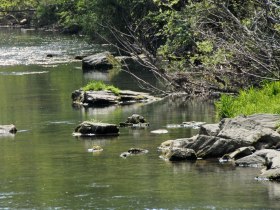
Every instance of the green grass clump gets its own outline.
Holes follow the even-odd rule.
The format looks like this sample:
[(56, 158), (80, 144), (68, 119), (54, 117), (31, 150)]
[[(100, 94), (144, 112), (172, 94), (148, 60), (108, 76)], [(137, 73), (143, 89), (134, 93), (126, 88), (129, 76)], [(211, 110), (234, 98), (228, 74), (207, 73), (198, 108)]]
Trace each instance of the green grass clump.
[(83, 89), (81, 90), (86, 91), (96, 91), (105, 90), (113, 92), (115, 95), (119, 95), (120, 93), (120, 89), (112, 85), (106, 85), (104, 82), (100, 81), (92, 81), (90, 82), (85, 86), (81, 88)]
[(216, 108), (218, 117), (221, 118), (230, 117), (234, 117), (242, 114), (245, 115), (249, 115), (257, 113), (269, 113), (280, 114), (280, 82), (274, 82), (265, 84), (261, 89), (251, 88), (247, 90), (241, 90), (237, 97), (226, 95), (222, 95), (219, 101), (215, 103)]

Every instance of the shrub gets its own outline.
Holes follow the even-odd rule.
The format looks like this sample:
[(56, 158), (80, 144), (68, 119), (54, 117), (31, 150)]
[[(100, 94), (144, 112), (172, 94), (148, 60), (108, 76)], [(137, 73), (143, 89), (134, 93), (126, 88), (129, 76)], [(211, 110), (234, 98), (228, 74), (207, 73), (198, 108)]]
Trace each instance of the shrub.
[(85, 86), (81, 88), (83, 89), (81, 90), (86, 91), (96, 91), (105, 90), (113, 92), (115, 95), (119, 95), (120, 93), (120, 89), (112, 85), (106, 85), (104, 82), (100, 81), (92, 81), (90, 82)]
[(219, 101), (215, 103), (217, 114), (219, 118), (230, 117), (234, 117), (241, 114), (246, 115), (257, 113), (269, 113), (280, 114), (280, 82), (274, 82), (263, 85), (261, 89), (251, 88), (247, 90), (243, 90), (239, 92), (238, 96), (235, 97), (227, 95), (222, 95)]

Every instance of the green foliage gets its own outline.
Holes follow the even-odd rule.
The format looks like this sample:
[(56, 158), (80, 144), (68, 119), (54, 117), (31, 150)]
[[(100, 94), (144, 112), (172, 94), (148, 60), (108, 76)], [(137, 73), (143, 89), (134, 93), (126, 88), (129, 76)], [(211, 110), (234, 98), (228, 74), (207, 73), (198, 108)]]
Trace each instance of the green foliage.
[(104, 82), (100, 81), (91, 81), (91, 82), (86, 85), (87, 86), (82, 87), (82, 90), (85, 91), (96, 91), (105, 90), (113, 92), (115, 95), (119, 95), (121, 90), (116, 87), (112, 85), (106, 85)]
[(230, 117), (234, 117), (241, 114), (248, 115), (256, 113), (273, 113), (280, 114), (280, 82), (275, 82), (271, 83), (264, 84), (261, 89), (252, 88), (245, 90), (240, 91), (237, 97), (226, 95), (222, 95), (219, 101), (215, 102), (217, 113), (219, 118)]

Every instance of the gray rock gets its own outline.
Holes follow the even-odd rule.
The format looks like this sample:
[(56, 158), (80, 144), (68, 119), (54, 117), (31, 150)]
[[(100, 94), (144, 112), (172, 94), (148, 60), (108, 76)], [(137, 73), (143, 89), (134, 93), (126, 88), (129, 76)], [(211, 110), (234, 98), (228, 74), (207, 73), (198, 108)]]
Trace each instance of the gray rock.
[(90, 107), (101, 106), (105, 106), (117, 104), (122, 105), (127, 104), (142, 103), (151, 102), (159, 100), (159, 98), (155, 97), (152, 96), (147, 93), (137, 92), (125, 90), (119, 91), (121, 92), (117, 95), (110, 91), (90, 91), (76, 90), (71, 94), (72, 101), (74, 105), (81, 105)]
[(266, 149), (258, 151), (251, 155), (243, 158), (236, 161), (236, 164), (240, 166), (265, 166), (265, 167), (261, 172), (261, 174), (256, 178), (260, 179), (275, 180), (280, 181), (280, 151), (273, 150), (269, 149)]
[(77, 126), (75, 130), (74, 135), (88, 136), (97, 135), (118, 135), (119, 131), (119, 128), (114, 124), (102, 123), (98, 123), (87, 121), (85, 121)]
[(12, 124), (10, 125), (0, 125), (0, 135), (13, 134), (15, 134), (17, 131), (16, 127), (14, 127), (16, 126)]
[(203, 158), (217, 158), (222, 156), (225, 154), (230, 153), (237, 149), (243, 146), (247, 146), (248, 145), (244, 145), (242, 141), (237, 141), (233, 139), (229, 139), (217, 137), (203, 135), (199, 135), (196, 141), (191, 144), (187, 145), (187, 148), (190, 148), (195, 150), (197, 154), (198, 157)]
[(149, 124), (146, 119), (142, 116), (137, 114), (133, 114), (132, 116), (128, 117), (126, 121), (121, 123), (120, 122), (120, 127), (131, 127), (140, 128), (144, 128), (149, 126)]
[(258, 167), (265, 166), (266, 162), (266, 158), (268, 158), (276, 156), (280, 154), (280, 152), (276, 151), (277, 150), (268, 149), (265, 149), (257, 151), (256, 152), (250, 155), (239, 159), (235, 161), (235, 164), (238, 166), (256, 167)]
[(126, 123), (138, 124), (139, 123), (145, 123), (147, 122), (145, 118), (142, 116), (137, 114), (133, 114), (133, 115), (127, 118)]
[(170, 161), (183, 161), (187, 160), (191, 161), (195, 161), (197, 158), (195, 151), (191, 149), (181, 148), (172, 148), (163, 152), (163, 153), (162, 157)]
[[(241, 147), (247, 147), (252, 146), (258, 150), (262, 149), (271, 148), (276, 148), (280, 147), (280, 134), (274, 130), (270, 128), (273, 124), (269, 122), (269, 119), (276, 121), (278, 115), (271, 115), (271, 118), (269, 114), (258, 115), (254, 115), (246, 117), (242, 116), (230, 119), (223, 119), (219, 124), (208, 124), (201, 126), (200, 133), (197, 137), (193, 138), (180, 139), (172, 141), (172, 147), (177, 144), (179, 148), (186, 148), (193, 149), (196, 153), (199, 158), (216, 158), (233, 152)], [(262, 120), (262, 116), (264, 119)]]
[(111, 53), (106, 51), (106, 52), (99, 53), (92, 55), (86, 57), (82, 59), (82, 67), (85, 71), (94, 69), (97, 70), (107, 70), (113, 68), (113, 64), (111, 63), (110, 62), (109, 57), (112, 56)]
[[(280, 140), (280, 134), (270, 128), (262, 126), (260, 123), (254, 120), (249, 117), (238, 116), (238, 117), (231, 119), (227, 118), (222, 120), (220, 124), (220, 128), (221, 130), (217, 136), (222, 138), (229, 139), (233, 139), (237, 141), (243, 141), (242, 145), (247, 146), (253, 145), (256, 149), (259, 149), (270, 148), (276, 145)], [(267, 122), (263, 125), (268, 125), (269, 123)]]
[(220, 162), (224, 162), (236, 160), (252, 154), (255, 152), (255, 148), (251, 146), (252, 147), (243, 147), (239, 148), (233, 152), (228, 154), (223, 155), (223, 157), (219, 159)]
[(276, 129), (276, 125), (279, 123), (280, 119), (280, 115), (276, 114), (256, 114), (248, 116), (247, 115), (247, 119), (250, 119), (255, 121), (261, 125), (261, 126), (275, 130)]
[(201, 126), (200, 129), (199, 134), (201, 135), (216, 136), (219, 134), (220, 130), (219, 124), (205, 124)]
[(121, 153), (120, 157), (125, 158), (132, 155), (142, 155), (148, 153), (148, 150), (140, 148), (131, 148), (126, 152)]

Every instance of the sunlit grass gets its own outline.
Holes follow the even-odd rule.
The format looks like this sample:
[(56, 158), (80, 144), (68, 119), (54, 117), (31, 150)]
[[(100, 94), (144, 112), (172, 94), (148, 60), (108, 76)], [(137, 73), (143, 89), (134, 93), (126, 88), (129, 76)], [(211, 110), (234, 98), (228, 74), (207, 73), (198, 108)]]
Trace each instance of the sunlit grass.
[(90, 82), (85, 86), (81, 88), (83, 89), (81, 90), (86, 91), (98, 91), (105, 90), (113, 92), (115, 95), (119, 95), (120, 93), (120, 89), (112, 85), (106, 85), (104, 82), (100, 81), (92, 81)]
[(268, 83), (264, 85), (261, 89), (251, 88), (247, 90), (243, 90), (239, 92), (238, 96), (234, 97), (235, 96), (223, 95), (220, 100), (215, 103), (218, 117), (221, 118), (230, 117), (234, 117), (241, 114), (246, 115), (257, 113), (269, 113), (280, 114), (280, 82), (274, 82), (272, 83)]

